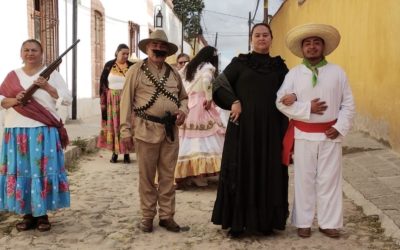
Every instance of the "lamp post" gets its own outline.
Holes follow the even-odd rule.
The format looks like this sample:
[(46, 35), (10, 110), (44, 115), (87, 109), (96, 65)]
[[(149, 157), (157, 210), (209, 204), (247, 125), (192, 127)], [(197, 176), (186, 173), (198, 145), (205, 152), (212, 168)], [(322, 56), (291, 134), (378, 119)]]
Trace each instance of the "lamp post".
[[(154, 27), (157, 28), (162, 28), (163, 26), (163, 16), (161, 12), (161, 6), (158, 6), (158, 13), (157, 10), (157, 7), (155, 7), (154, 16)], [(157, 12), (157, 14), (155, 13)]]
[(183, 53), (183, 49), (184, 33), (184, 16), (182, 13), (182, 17), (181, 22), (182, 23), (181, 28), (181, 53)]

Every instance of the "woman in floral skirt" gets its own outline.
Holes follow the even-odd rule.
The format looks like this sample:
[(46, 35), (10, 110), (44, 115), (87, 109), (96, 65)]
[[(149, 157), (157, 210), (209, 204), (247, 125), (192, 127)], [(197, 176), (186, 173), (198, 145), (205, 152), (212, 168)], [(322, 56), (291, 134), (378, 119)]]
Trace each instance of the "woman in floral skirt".
[[(8, 211), (23, 215), (23, 220), (17, 223), (16, 227), (19, 232), (35, 228), (40, 231), (50, 231), (51, 225), (48, 219), (47, 212), (70, 206), (70, 195), (68, 182), (65, 170), (63, 149), (68, 145), (68, 136), (61, 120), (56, 111), (56, 102), (66, 106), (72, 103), (72, 97), (65, 82), (59, 73), (55, 70), (47, 80), (39, 75), (44, 68), (43, 61), (43, 50), (40, 42), (32, 39), (24, 41), (21, 48), (21, 57), (24, 63), (23, 67), (10, 72), (0, 87), (0, 96), (1, 108), (5, 110), (5, 127), (0, 158), (0, 211)], [(23, 106), (21, 100), (25, 94), (25, 90), (35, 83), (39, 88), (33, 95), (30, 101)]]
[(124, 154), (124, 163), (130, 163), (130, 158), (129, 153), (130, 153), (120, 141), (120, 133), (119, 129), (120, 125), (120, 97), (125, 81), (125, 75), (129, 68), (134, 63), (128, 61), (129, 53), (129, 47), (124, 44), (120, 44), (117, 48), (114, 59), (106, 63), (103, 70), (100, 81), (100, 95), (102, 119), (102, 126), (99, 138), (98, 139), (97, 146), (112, 151), (112, 155), (110, 161), (112, 163), (116, 163), (118, 159), (118, 154)]

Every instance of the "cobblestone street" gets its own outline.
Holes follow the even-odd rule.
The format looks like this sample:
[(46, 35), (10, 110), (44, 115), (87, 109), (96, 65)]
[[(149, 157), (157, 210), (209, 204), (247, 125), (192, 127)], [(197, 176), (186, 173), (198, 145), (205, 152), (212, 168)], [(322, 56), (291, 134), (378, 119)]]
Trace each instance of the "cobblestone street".
[[(6, 214), (0, 214), (0, 249), (132, 249), (400, 249), (392, 240), (384, 236), (377, 215), (366, 216), (362, 213), (362, 209), (346, 198), (344, 202), (345, 216), (345, 225), (341, 233), (340, 239), (331, 239), (322, 235), (314, 225), (311, 238), (302, 239), (297, 236), (295, 228), (288, 226), (284, 232), (277, 232), (272, 236), (250, 236), (235, 240), (226, 237), (226, 232), (210, 222), (210, 218), (216, 191), (216, 182), (205, 188), (190, 188), (183, 191), (177, 191), (176, 221), (183, 226), (190, 226), (190, 231), (173, 234), (158, 226), (158, 219), (154, 221), (154, 232), (149, 234), (142, 233), (138, 227), (140, 219), (139, 204), (137, 189), (138, 170), (135, 161), (129, 165), (108, 163), (109, 153), (105, 151), (99, 151), (82, 157), (78, 163), (69, 174), (71, 193), (71, 207), (49, 215), (53, 226), (50, 232), (42, 233), (38, 231), (18, 232), (14, 226), (19, 217), (14, 215)], [(290, 183), (290, 195), (294, 192)]]

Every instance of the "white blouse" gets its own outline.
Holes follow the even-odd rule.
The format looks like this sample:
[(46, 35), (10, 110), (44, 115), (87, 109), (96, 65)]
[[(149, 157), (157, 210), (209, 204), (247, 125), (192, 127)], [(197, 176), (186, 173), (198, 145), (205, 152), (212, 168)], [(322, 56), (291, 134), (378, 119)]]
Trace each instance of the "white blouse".
[[(192, 81), (187, 81), (183, 75), (183, 84), (187, 93), (189, 94), (193, 92), (204, 92), (205, 94), (206, 100), (212, 100), (212, 81), (214, 76), (215, 68), (212, 64), (207, 62), (208, 63), (203, 64), (198, 67), (196, 72)], [(182, 74), (186, 74), (186, 72), (182, 70)]]
[(110, 72), (110, 74), (108, 76), (108, 85), (109, 89), (120, 90), (122, 90), (125, 82), (125, 77), (122, 75), (117, 75)]
[[(44, 90), (39, 89), (33, 94), (33, 98), (39, 103), (47, 109), (55, 118), (60, 119), (60, 117), (57, 113), (56, 109), (57, 103), (67, 106), (72, 103), (72, 96), (64, 80), (59, 72), (55, 71), (50, 75), (50, 79), (48, 81), (50, 85), (56, 89), (59, 97), (58, 100), (51, 97), (49, 93)], [(15, 111), (12, 107), (5, 110), (4, 121), (4, 128), (25, 127), (33, 127), (46, 126), (42, 123), (24, 116)], [(19, 79), (20, 83), (25, 90), (30, 87), (33, 83), (39, 76), (40, 72), (39, 72), (34, 75), (30, 76), (25, 73), (21, 68), (15, 70), (16, 74)], [(6, 96), (0, 96), (0, 103)], [(4, 109), (0, 104), (0, 110)]]

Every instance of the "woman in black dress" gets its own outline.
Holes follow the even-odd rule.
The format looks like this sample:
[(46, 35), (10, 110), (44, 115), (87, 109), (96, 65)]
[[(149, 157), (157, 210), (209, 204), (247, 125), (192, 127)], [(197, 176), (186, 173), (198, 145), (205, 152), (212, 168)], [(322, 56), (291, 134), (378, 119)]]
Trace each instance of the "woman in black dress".
[(252, 29), (251, 34), (252, 52), (248, 54), (242, 54), (235, 58), (218, 77), (213, 84), (213, 99), (218, 106), (231, 112), (226, 134), (222, 158), (221, 171), (217, 195), (211, 221), (225, 229), (231, 228), (228, 233), (231, 237), (237, 237), (244, 233), (262, 233), (267, 235), (272, 233), (273, 229), (284, 230), (288, 213), (288, 167), (281, 164), (281, 152), (283, 136), (287, 126), (287, 118), (277, 110), (275, 103), (276, 93), (280, 87), (288, 70), (281, 57), (270, 57), (269, 50), (272, 40), (271, 28), (266, 23), (258, 23)]

